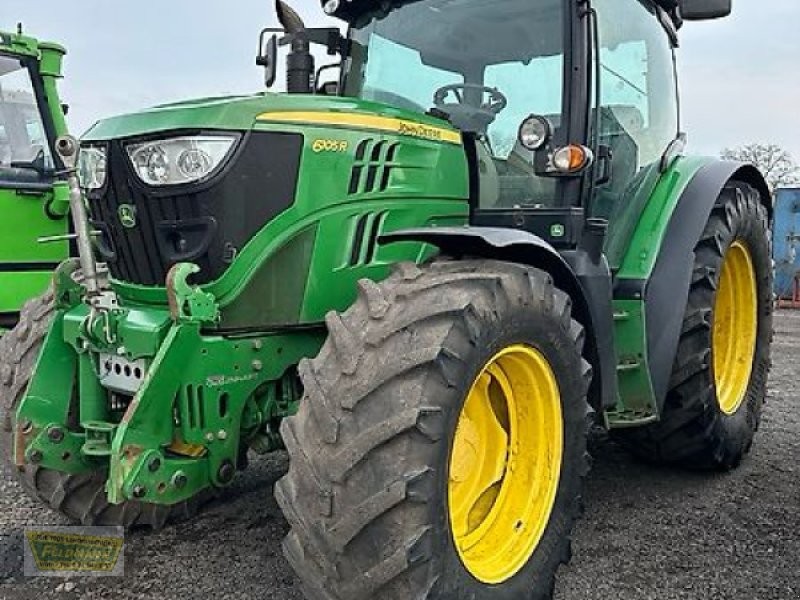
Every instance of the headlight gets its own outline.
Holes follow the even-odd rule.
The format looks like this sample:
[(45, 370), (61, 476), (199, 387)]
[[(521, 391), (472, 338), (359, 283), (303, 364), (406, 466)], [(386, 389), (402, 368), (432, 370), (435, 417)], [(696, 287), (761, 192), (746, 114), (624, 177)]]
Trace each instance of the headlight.
[(233, 147), (237, 138), (233, 136), (187, 136), (126, 145), (128, 155), (138, 176), (147, 184), (157, 186), (184, 184), (200, 180), (214, 172), (223, 162)]
[(82, 188), (89, 190), (95, 190), (103, 187), (105, 183), (107, 175), (107, 153), (105, 148), (87, 146), (80, 148), (77, 166), (78, 175)]

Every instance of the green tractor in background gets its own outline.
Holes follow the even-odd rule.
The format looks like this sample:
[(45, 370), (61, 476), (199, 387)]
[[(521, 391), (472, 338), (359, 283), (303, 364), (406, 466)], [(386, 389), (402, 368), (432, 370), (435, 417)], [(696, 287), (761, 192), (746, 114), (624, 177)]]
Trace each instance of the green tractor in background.
[[(605, 424), (624, 445), (646, 460), (706, 469), (734, 469), (751, 446), (765, 396), (771, 337), (770, 193), (755, 167), (684, 155), (685, 136), (680, 133), (674, 53), (681, 22), (729, 15), (731, 0), (392, 0), (328, 0), (322, 7), (350, 25), (346, 38), (335, 29), (308, 29), (296, 13), (279, 0), (280, 36), (264, 30), (258, 61), (273, 84), (279, 50), (287, 46), (287, 93), (188, 101), (101, 121), (77, 144), (65, 137), (56, 145), (67, 167), (80, 259), (64, 262), (55, 274), (54, 293), (29, 305), (12, 337), (0, 383), (0, 399), (14, 411), (4, 440), (21, 480), (31, 493), (82, 524), (154, 526), (191, 515), (202, 502), (230, 484), (249, 453), (288, 449), (291, 467), (275, 491), (291, 528), (283, 547), (309, 599), (549, 599), (558, 566), (569, 558), (569, 535), (579, 511), (582, 480), (588, 472), (587, 437), (591, 423)], [(310, 48), (317, 43), (342, 59), (341, 80), (323, 85)]]
[[(69, 256), (70, 250), (67, 237), (69, 225), (67, 214), (68, 203), (65, 185), (56, 181), (56, 171), (62, 168), (54, 146), (56, 138), (66, 133), (64, 113), (57, 89), (57, 82), (62, 76), (62, 61), (66, 50), (55, 44), (41, 42), (22, 34), (21, 27), (17, 33), (0, 32), (0, 216), (0, 336), (16, 324), (22, 304), (45, 290), (57, 265)], [(37, 243), (43, 237), (50, 241), (46, 244)]]

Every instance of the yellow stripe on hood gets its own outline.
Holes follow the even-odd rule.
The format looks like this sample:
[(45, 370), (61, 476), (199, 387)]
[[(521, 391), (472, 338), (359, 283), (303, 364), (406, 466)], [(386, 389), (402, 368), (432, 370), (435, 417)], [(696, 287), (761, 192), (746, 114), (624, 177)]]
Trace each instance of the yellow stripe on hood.
[(460, 145), (462, 142), (461, 135), (458, 131), (397, 118), (353, 113), (332, 112), (276, 111), (259, 114), (257, 120), (262, 121), (319, 125), (327, 125), (381, 131), (435, 141), (447, 142)]

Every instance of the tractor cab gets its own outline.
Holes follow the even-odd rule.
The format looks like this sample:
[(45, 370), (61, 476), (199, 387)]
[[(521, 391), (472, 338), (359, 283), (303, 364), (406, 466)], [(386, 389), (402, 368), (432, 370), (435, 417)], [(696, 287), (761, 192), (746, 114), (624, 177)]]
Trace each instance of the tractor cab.
[(15, 324), (20, 306), (25, 300), (42, 292), (46, 287), (52, 271), (69, 254), (65, 240), (44, 245), (37, 242), (38, 237), (62, 236), (67, 233), (66, 203), (57, 198), (54, 186), (55, 174), (60, 165), (54, 147), (54, 141), (65, 129), (63, 112), (54, 83), (61, 75), (62, 48), (53, 44), (41, 43), (21, 33), (0, 33), (0, 212), (3, 216), (0, 226), (0, 303), (0, 333)]
[[(604, 243), (612, 269), (619, 266), (635, 225), (660, 176), (685, 146), (685, 135), (680, 132), (677, 80), (674, 51), (682, 21), (716, 18), (730, 13), (730, 2), (718, 0), (677, 1), (673, 0), (597, 0), (590, 5), (566, 0), (483, 2), (476, 0), (424, 0), (375, 3), (358, 0), (328, 0), (322, 3), (326, 12), (349, 23), (347, 40), (336, 40), (330, 30), (305, 29), (295, 12), (282, 44), (301, 38), (326, 44), (330, 53), (342, 53), (341, 77), (335, 89), (343, 96), (367, 100), (443, 119), (462, 132), (471, 167), (472, 224), (526, 229), (561, 250), (578, 246), (587, 217), (607, 221), (610, 230)], [(311, 66), (311, 86), (289, 91), (324, 92), (332, 88), (316, 83), (325, 67), (315, 74)], [(301, 64), (294, 44), (288, 64)]]
[(50, 141), (45, 128), (45, 122), (31, 77), (31, 71), (18, 59), (0, 55), (0, 84), (2, 91), (0, 98), (0, 113), (3, 119), (0, 129), (0, 177), (6, 182), (16, 182), (24, 185), (45, 183), (47, 174), (55, 169), (55, 165)]

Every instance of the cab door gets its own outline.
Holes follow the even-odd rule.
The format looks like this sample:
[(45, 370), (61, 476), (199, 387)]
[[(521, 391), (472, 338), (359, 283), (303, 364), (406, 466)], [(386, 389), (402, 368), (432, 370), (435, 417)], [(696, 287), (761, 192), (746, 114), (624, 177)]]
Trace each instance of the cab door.
[(44, 98), (43, 88), (34, 60), (0, 54), (0, 333), (15, 323), (21, 305), (28, 299), (43, 292), (48, 284), (52, 271), (58, 263), (68, 256), (69, 248), (66, 242), (42, 244), (37, 242), (39, 237), (65, 235), (68, 229), (68, 219), (48, 214), (48, 207), (52, 199), (55, 164), (53, 157), (53, 128)]
[(675, 39), (669, 28), (669, 20), (652, 0), (591, 0), (598, 19), (599, 53), (595, 58), (599, 74), (600, 104), (593, 112), (594, 145), (597, 155), (609, 157), (604, 161), (596, 161), (597, 182), (591, 204), (590, 216), (609, 220), (606, 251), (612, 270), (620, 265), (641, 216), (662, 173), (662, 159), (671, 145), (680, 139), (677, 78), (674, 53)]

